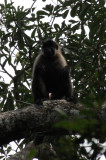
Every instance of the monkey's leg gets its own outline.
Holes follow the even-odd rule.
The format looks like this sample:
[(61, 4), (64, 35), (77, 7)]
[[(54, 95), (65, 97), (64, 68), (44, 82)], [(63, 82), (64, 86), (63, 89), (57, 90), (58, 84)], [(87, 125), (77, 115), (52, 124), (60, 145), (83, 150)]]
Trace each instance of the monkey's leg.
[(60, 71), (57, 78), (58, 79), (57, 84), (58, 82), (58, 86), (56, 86), (54, 92), (52, 94), (52, 99), (60, 99), (64, 97), (64, 96), (67, 97), (65, 96), (70, 97), (71, 97), (71, 90), (72, 92), (71, 82), (69, 74), (69, 70), (68, 66), (65, 67), (61, 69), (63, 70), (60, 70)]
[(42, 77), (41, 76), (36, 74), (36, 75), (33, 80), (32, 85), (32, 92), (34, 99), (34, 103), (37, 104), (42, 104), (42, 100), (43, 100), (49, 97), (49, 93), (48, 93), (44, 82)]
[(64, 97), (65, 96), (67, 101), (70, 101), (74, 103), (73, 97), (72, 86), (70, 74), (70, 71), (67, 65), (63, 70), (60, 77), (62, 77), (60, 79), (60, 83), (58, 88), (54, 94), (53, 97), (55, 99), (59, 99)]

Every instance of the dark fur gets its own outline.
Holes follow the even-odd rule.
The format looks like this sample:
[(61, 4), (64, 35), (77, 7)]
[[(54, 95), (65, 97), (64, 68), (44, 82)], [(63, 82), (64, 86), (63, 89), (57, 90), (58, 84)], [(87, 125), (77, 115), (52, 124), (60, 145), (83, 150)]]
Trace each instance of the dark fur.
[(52, 99), (60, 99), (64, 97), (64, 95), (67, 100), (71, 100), (72, 98), (72, 88), (70, 76), (70, 71), (67, 65), (67, 63), (65, 59), (62, 55), (60, 46), (55, 42), (51, 40), (48, 40), (43, 43), (42, 50), (38, 56), (37, 57), (34, 64), (33, 69), (32, 89), (32, 91), (34, 99), (34, 103), (40, 104), (44, 99), (50, 99), (49, 94), (50, 93), (52, 93), (51, 98)]

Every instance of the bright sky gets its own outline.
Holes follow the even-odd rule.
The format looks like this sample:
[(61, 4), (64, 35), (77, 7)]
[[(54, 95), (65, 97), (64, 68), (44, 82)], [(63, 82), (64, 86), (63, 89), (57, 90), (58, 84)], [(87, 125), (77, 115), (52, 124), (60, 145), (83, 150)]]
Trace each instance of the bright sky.
[[(34, 1), (32, 0), (8, 0), (6, 1), (10, 3), (11, 1), (15, 3), (13, 4), (16, 6), (24, 6), (26, 8), (30, 8)], [(57, 2), (57, 0), (46, 0), (46, 2), (42, 2), (42, 0), (37, 0), (34, 6), (35, 7), (37, 7), (37, 10), (42, 9), (42, 7), (46, 6), (44, 5), (47, 4), (56, 4)], [(106, 158), (103, 156), (101, 156), (100, 160), (106, 160)], [(3, 3), (4, 1), (5, 0), (0, 0), (0, 3)], [(104, 148), (106, 148), (106, 146), (105, 146)], [(106, 145), (106, 142), (105, 144)]]
[[(10, 3), (11, 1), (15, 3), (13, 4), (16, 6), (24, 6), (26, 8), (30, 8), (30, 7), (33, 3), (35, 1), (31, 0), (8, 0), (6, 1)], [(47, 0), (46, 2), (42, 2), (42, 0), (38, 0), (36, 1), (34, 6), (37, 6), (37, 8), (41, 9), (44, 5), (45, 7), (45, 4), (56, 4), (57, 2), (57, 0)], [(5, 0), (0, 0), (0, 3), (3, 3), (4, 1)], [(36, 4), (37, 4), (38, 5), (36, 5)]]

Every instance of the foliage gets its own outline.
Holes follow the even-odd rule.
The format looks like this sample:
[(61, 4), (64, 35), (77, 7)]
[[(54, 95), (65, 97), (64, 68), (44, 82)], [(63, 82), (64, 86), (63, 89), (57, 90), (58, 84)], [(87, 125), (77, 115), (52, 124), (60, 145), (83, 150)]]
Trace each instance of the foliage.
[[(7, 111), (26, 106), (29, 103), (33, 103), (31, 92), (31, 74), (33, 62), (39, 51), (41, 43), (44, 39), (51, 38), (55, 39), (63, 48), (63, 53), (72, 69), (71, 71), (73, 83), (75, 90), (75, 97), (77, 97), (80, 102), (84, 103), (87, 107), (92, 107), (96, 106), (101, 107), (105, 100), (106, 96), (105, 90), (106, 88), (105, 82), (106, 76), (105, 72), (106, 70), (106, 65), (105, 61), (106, 57), (105, 52), (106, 45), (105, 41), (106, 37), (105, 30), (106, 23), (105, 18), (106, 17), (105, 13), (104, 0), (85, 0), (81, 1), (77, 0), (68, 0), (66, 1), (58, 0), (56, 4), (52, 3), (48, 4), (41, 10), (36, 10), (37, 1), (34, 1), (31, 8), (26, 9), (20, 6), (16, 7), (12, 1), (9, 3), (5, 0), (4, 4), (0, 4), (0, 38), (0, 73), (0, 107), (1, 111)], [(80, 143), (85, 141), (83, 140), (88, 137), (86, 132), (86, 135), (82, 136), (77, 141), (69, 138), (60, 140), (60, 146), (61, 150), (59, 151), (62, 156), (60, 159), (70, 159), (70, 150), (67, 150), (73, 146), (72, 153), (79, 157), (72, 159), (89, 159), (89, 156), (85, 150), (84, 147), (80, 148)], [(93, 142), (92, 143), (92, 149), (98, 146)], [(63, 148), (65, 155), (61, 154), (62, 150), (61, 145)], [(99, 154), (99, 148), (98, 151), (93, 158), (97, 157), (97, 154)], [(42, 3), (46, 1), (47, 0), (42, 0)], [(78, 155), (75, 153), (78, 152)]]

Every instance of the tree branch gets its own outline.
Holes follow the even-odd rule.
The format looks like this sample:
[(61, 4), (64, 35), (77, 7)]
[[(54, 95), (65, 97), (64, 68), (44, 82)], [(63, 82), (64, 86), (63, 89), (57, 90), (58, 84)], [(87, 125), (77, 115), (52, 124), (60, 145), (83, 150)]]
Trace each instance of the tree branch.
[[(52, 126), (59, 120), (58, 118), (59, 112), (64, 115), (63, 113), (67, 114), (68, 115), (70, 120), (73, 120), (77, 116), (84, 119), (89, 118), (85, 115), (80, 114), (80, 111), (84, 109), (84, 106), (83, 106), (79, 104), (72, 104), (64, 100), (48, 100), (50, 101), (45, 101), (43, 102), (43, 106), (39, 106), (35, 105), (36, 106), (30, 106), (19, 110), (4, 112), (5, 113), (0, 113), (0, 146), (4, 144), (6, 144), (17, 139), (19, 139), (29, 137), (30, 134), (31, 136), (31, 133), (37, 133), (35, 134), (44, 133), (44, 135), (50, 134)], [(106, 121), (106, 103), (104, 107), (104, 108), (100, 110), (101, 109), (94, 108), (96, 109), (92, 109), (96, 115), (96, 119), (99, 121)], [(51, 133), (54, 134), (54, 133), (55, 132)]]

